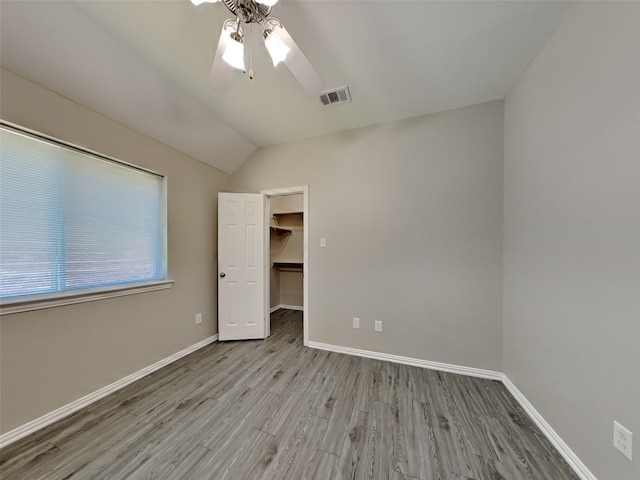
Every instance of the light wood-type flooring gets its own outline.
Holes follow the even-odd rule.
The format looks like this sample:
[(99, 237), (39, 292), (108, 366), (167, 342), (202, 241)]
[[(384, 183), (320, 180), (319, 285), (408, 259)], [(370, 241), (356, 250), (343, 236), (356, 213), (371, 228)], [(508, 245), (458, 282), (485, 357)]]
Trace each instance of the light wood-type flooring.
[(0, 451), (1, 480), (123, 479), (230, 480), (292, 479), (469, 480), (561, 480), (578, 478), (500, 382), (446, 373), (306, 348), (302, 344), (301, 312), (279, 311), (272, 316), (272, 336), (264, 341), (216, 342), (138, 381), (76, 413)]

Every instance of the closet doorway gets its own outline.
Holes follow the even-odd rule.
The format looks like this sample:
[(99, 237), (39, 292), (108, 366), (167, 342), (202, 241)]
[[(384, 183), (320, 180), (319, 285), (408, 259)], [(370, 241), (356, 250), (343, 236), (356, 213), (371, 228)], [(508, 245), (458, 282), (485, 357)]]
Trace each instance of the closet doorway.
[[(265, 234), (265, 258), (268, 259), (265, 286), (266, 311), (270, 313), (282, 308), (302, 311), (303, 321), (303, 343), (307, 347), (309, 326), (308, 309), (308, 233), (309, 229), (308, 202), (308, 185), (265, 190), (260, 192), (265, 196), (265, 225), (267, 230)], [(269, 323), (267, 335), (271, 334)]]

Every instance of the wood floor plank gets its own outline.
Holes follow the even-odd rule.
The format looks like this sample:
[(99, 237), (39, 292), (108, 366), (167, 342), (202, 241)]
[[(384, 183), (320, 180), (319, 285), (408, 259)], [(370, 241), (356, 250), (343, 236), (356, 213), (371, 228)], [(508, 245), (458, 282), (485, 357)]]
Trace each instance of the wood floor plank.
[(501, 383), (303, 347), (301, 313), (281, 310), (272, 316), (272, 336), (265, 340), (218, 342), (207, 346), (0, 451), (0, 473), (2, 480), (125, 479), (182, 480), (332, 480), (336, 479), (421, 480), (578, 480), (575, 474)]
[(379, 379), (378, 375), (379, 363), (376, 361), (362, 359), (360, 366), (361, 372), (357, 381), (355, 395), (355, 407), (364, 412), (368, 412), (377, 405), (380, 394), (379, 391)]
[(45, 479), (56, 478), (103, 478), (100, 472), (113, 461), (119, 462), (120, 456), (132, 445), (151, 435), (159, 428), (154, 425), (142, 422), (136, 417), (128, 413), (122, 414), (112, 412), (107, 416), (103, 417), (101, 422), (91, 429), (93, 435), (88, 439), (83, 436), (79, 436), (60, 444), (60, 455), (56, 458), (52, 457), (43, 464), (47, 472), (39, 478)]
[(252, 430), (256, 429), (272, 418), (277, 408), (281, 403), (280, 396), (271, 392), (263, 393), (254, 389), (250, 389), (248, 394), (237, 401), (235, 405), (231, 405), (222, 412), (217, 422), (211, 425), (211, 428), (198, 442), (218, 454), (222, 454), (228, 451), (235, 451)]
[[(53, 473), (64, 478), (105, 479), (115, 480), (131, 478), (133, 473), (146, 461), (146, 456), (150, 446), (155, 444), (160, 440), (155, 440), (161, 432), (161, 428), (151, 424), (141, 424), (136, 430), (121, 438), (115, 443), (104, 449), (97, 449), (93, 448), (89, 451), (74, 448), (72, 458), (61, 469), (55, 468), (42, 478), (47, 478)], [(91, 454), (91, 462), (84, 462), (90, 456)]]
[(439, 448), (435, 440), (434, 432), (424, 411), (424, 404), (414, 400), (410, 403), (406, 402), (390, 406), (393, 425), (393, 463), (396, 470), (408, 476), (428, 480), (440, 479), (445, 477), (445, 469), (443, 465)]
[[(519, 479), (531, 479), (529, 463), (529, 459), (525, 451), (519, 443), (517, 438), (512, 437), (508, 429), (502, 428), (498, 419), (493, 417), (483, 417), (483, 423), (485, 424), (490, 440), (493, 444), (498, 457), (498, 463), (504, 467), (505, 471), (509, 478)], [(480, 475), (476, 472), (476, 476)]]
[(519, 470), (518, 467), (509, 462), (509, 464), (505, 466), (499, 460), (492, 458), (486, 458), (479, 456), (475, 456), (471, 458), (472, 469), (474, 472), (474, 478), (480, 479), (503, 480), (517, 480), (528, 477)]
[(274, 458), (278, 452), (277, 443), (273, 435), (267, 434), (259, 430), (254, 430), (245, 443), (232, 462), (222, 478), (223, 479), (251, 480), (257, 478), (263, 478), (265, 474), (270, 468)]
[(434, 441), (438, 446), (443, 468), (450, 472), (462, 475), (471, 476), (473, 474), (469, 458), (473, 454), (467, 449), (462, 432), (456, 428), (453, 422), (447, 420), (445, 424), (444, 420), (438, 427), (432, 427)]
[(145, 478), (151, 480), (198, 479), (215, 479), (219, 478), (217, 472), (208, 472), (208, 475), (198, 476), (195, 473), (207, 458), (211, 456), (212, 452), (204, 447), (197, 445), (186, 450), (182, 449), (177, 449), (171, 450), (169, 455), (160, 455), (157, 462), (153, 462), (150, 464), (156, 466), (156, 470), (145, 476), (139, 476), (137, 473), (133, 478)]
[(342, 440), (342, 446), (339, 452), (340, 460), (336, 478), (340, 480), (351, 480), (371, 478), (368, 474), (368, 468), (366, 455), (367, 435), (369, 428), (369, 415), (357, 409), (352, 409), (349, 421), (346, 426), (347, 435)]
[(394, 395), (394, 390), (396, 383), (395, 377), (398, 369), (398, 364), (387, 362), (380, 362), (377, 366), (377, 374), (378, 396), (376, 400), (386, 403), (391, 404), (393, 403)]
[(278, 436), (283, 432), (290, 432), (296, 425), (300, 416), (310, 412), (312, 403), (317, 391), (318, 386), (311, 382), (303, 382), (298, 385), (298, 389), (294, 395), (290, 393), (280, 396), (280, 401), (278, 405), (272, 409), (271, 414), (259, 428), (267, 433)]
[(461, 431), (456, 426), (455, 418), (449, 408), (447, 398), (448, 394), (445, 381), (447, 374), (440, 374), (437, 386), (440, 388), (432, 390), (429, 403), (420, 403), (421, 416), (417, 414), (415, 418), (423, 418), (433, 435), (434, 442), (437, 446), (441, 465), (444, 470), (461, 475), (472, 476), (469, 456), (472, 454)]
[(209, 456), (197, 466), (190, 477), (195, 479), (206, 478), (225, 480), (248, 480), (261, 478), (270, 467), (274, 457), (278, 451), (278, 446), (273, 436), (259, 430), (253, 430), (247, 437), (227, 459), (222, 462), (220, 456), (211, 451)]
[(412, 387), (413, 391), (412, 391), (414, 400), (424, 403), (427, 403), (431, 395), (434, 388), (437, 388), (438, 372), (428, 369), (411, 366), (406, 367), (411, 370)]
[(50, 458), (56, 459), (60, 459), (60, 448), (47, 441), (42, 441), (39, 439), (35, 442), (26, 442), (20, 445), (20, 448), (12, 448), (13, 446), (6, 448), (2, 455), (0, 467), (0, 478), (39, 478), (51, 468), (48, 466)]
[[(326, 418), (330, 418), (332, 422), (339, 423), (343, 423), (347, 420), (346, 416), (350, 414), (350, 410), (356, 405), (358, 388), (362, 374), (362, 358), (353, 356), (342, 359), (343, 360), (336, 368), (336, 374), (328, 381), (322, 385), (319, 389), (312, 407), (316, 415)], [(332, 418), (337, 414), (339, 417), (341, 413), (344, 413), (343, 418)], [(326, 450), (334, 453), (332, 450)]]
[(319, 449), (316, 449), (308, 460), (307, 466), (304, 472), (302, 479), (307, 480), (336, 480), (339, 457), (335, 455), (330, 454)]
[(280, 435), (280, 442), (281, 448), (277, 459), (273, 465), (273, 470), (265, 478), (272, 480), (298, 480), (303, 478), (307, 465), (309, 459), (317, 449), (319, 441), (327, 427), (327, 419), (319, 417), (308, 412), (301, 416), (294, 430)]
[[(483, 417), (482, 421), (488, 436), (494, 444), (497, 452), (499, 462), (511, 472), (518, 471), (522, 478), (542, 480), (548, 472), (556, 472), (554, 479), (563, 480), (577, 478), (573, 472), (564, 468), (565, 462), (551, 446), (546, 444), (547, 440), (538, 444), (538, 438), (529, 438), (520, 431), (516, 430), (511, 422), (504, 418), (492, 417)], [(531, 427), (527, 427), (526, 432)]]
[(552, 446), (550, 442), (542, 448), (538, 448), (534, 451), (527, 448), (524, 449), (529, 460), (529, 472), (533, 480), (545, 480), (548, 472), (555, 472), (556, 478), (560, 480), (580, 480), (580, 477), (574, 472), (566, 468), (566, 461), (562, 457)]
[[(392, 480), (422, 480), (415, 477), (410, 476), (394, 470), (390, 474), (389, 479)], [(461, 479), (454, 479), (457, 480), (463, 480)], [(447, 479), (450, 480), (455, 480), (453, 479)]]
[(304, 348), (303, 346), (301, 353), (301, 361), (304, 362), (304, 379), (310, 381), (317, 383), (318, 375), (322, 372), (326, 371), (329, 358), (333, 356), (333, 353), (325, 350), (310, 348)]
[(373, 455), (373, 460), (372, 477), (381, 479), (397, 477), (396, 464), (394, 461), (395, 448), (394, 443), (394, 435), (395, 417), (393, 413), (393, 409), (387, 404), (380, 402), (374, 402), (366, 412), (369, 416), (369, 429), (375, 430), (370, 437), (374, 442), (367, 447), (370, 448), (369, 455)]
[[(468, 386), (476, 382), (462, 382), (461, 386), (457, 378), (450, 378), (448, 394), (449, 401), (447, 406), (457, 430), (461, 432), (471, 453), (487, 458), (497, 459), (497, 453), (494, 449), (494, 446), (487, 435), (482, 423), (483, 414), (480, 412), (489, 411), (483, 407), (482, 399), (477, 400), (477, 396), (471, 394)], [(490, 415), (486, 412), (484, 416)], [(480, 404), (479, 408), (476, 404)]]

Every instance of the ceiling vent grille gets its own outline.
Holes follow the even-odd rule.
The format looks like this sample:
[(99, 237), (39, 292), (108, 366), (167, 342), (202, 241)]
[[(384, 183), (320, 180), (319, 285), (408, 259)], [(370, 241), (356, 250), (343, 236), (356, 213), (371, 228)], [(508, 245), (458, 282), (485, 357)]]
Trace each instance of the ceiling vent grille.
[(320, 100), (324, 107), (343, 103), (351, 102), (351, 98), (348, 86), (345, 86), (334, 89), (321, 92), (320, 96)]

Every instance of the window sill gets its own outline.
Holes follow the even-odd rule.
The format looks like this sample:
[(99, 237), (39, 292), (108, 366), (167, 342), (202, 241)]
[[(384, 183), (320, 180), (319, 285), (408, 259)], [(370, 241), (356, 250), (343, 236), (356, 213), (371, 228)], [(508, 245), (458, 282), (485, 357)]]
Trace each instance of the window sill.
[(53, 294), (31, 295), (22, 297), (8, 298), (3, 300), (0, 306), (0, 315), (5, 315), (31, 311), (55, 307), (75, 304), (136, 294), (171, 288), (174, 282), (173, 280), (162, 280), (158, 281), (108, 287), (64, 292)]

